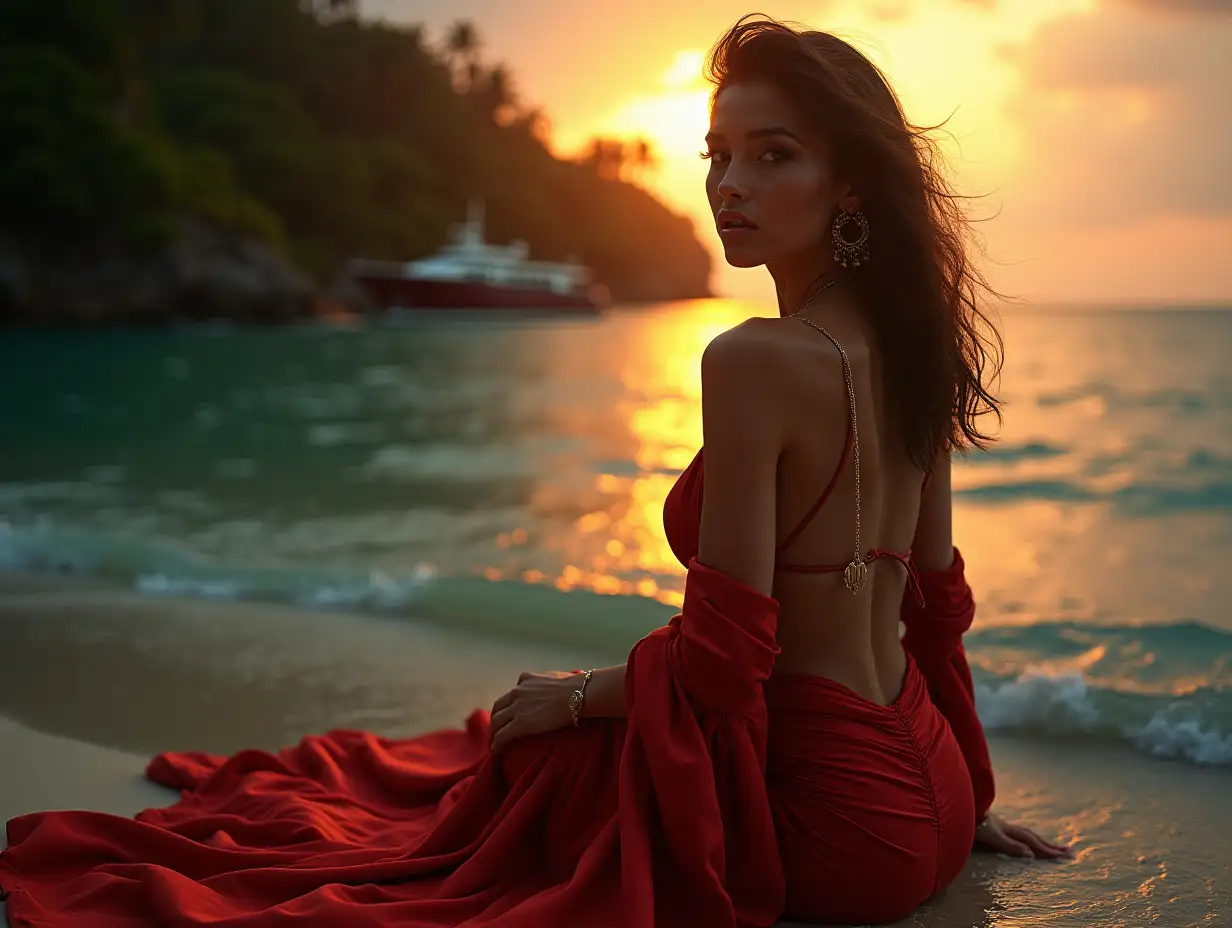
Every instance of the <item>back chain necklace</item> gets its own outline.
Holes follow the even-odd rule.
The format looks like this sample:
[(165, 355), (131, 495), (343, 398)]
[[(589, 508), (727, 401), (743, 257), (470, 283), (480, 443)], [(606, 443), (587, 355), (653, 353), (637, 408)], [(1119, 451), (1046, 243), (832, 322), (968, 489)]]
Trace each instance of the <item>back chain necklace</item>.
[(853, 380), (849, 358), (843, 346), (821, 325), (800, 315), (820, 294), (840, 281), (840, 276), (828, 281), (820, 287), (802, 304), (793, 317), (818, 331), (834, 344), (841, 357), (844, 379), (848, 394), (852, 433), (852, 454), (855, 490), (855, 555), (843, 572), (844, 584), (853, 595), (859, 594), (867, 583), (868, 563), (862, 550), (861, 537), (861, 504), (860, 447)]

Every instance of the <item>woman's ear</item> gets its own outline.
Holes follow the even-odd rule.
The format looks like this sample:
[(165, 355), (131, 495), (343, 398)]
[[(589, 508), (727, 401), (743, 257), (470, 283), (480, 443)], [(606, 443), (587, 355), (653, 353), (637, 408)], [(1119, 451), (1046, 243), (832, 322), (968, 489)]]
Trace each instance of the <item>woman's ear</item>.
[(839, 208), (847, 212), (853, 212), (859, 210), (861, 205), (861, 199), (850, 185), (844, 185), (843, 192), (840, 196), (838, 202)]

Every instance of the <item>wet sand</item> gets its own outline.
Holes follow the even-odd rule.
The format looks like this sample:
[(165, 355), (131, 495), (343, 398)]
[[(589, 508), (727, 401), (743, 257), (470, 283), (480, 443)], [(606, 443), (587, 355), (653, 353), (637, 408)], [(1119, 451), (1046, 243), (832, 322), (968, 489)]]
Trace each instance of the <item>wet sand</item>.
[[(284, 607), (145, 598), (83, 582), (0, 573), (0, 818), (46, 809), (84, 808), (124, 815), (175, 800), (175, 794), (142, 778), (149, 755), (168, 748), (229, 752), (246, 747), (276, 748), (334, 727), (361, 727), (397, 738), (460, 722), (473, 707), (490, 705), (524, 670), (591, 666), (593, 654), (486, 640), (399, 620), (329, 614)], [(1076, 845), (1077, 860), (1058, 863), (1026, 862), (976, 854), (958, 882), (901, 926), (998, 928), (1162, 925), (1170, 927), (1232, 925), (1232, 771), (1151, 760), (1126, 747), (1084, 742), (1041, 742), (997, 738), (991, 743), (999, 784), (998, 811)]]

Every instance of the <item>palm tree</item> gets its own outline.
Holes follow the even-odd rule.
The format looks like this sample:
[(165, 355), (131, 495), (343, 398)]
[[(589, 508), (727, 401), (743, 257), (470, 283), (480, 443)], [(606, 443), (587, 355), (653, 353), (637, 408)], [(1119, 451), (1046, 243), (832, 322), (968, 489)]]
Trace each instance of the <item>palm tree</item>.
[(500, 117), (508, 115), (508, 111), (516, 104), (516, 96), (510, 71), (506, 66), (498, 64), (485, 73), (477, 87), (472, 84), (472, 93), (476, 94), (484, 113), (495, 121), (500, 121)]
[(542, 144), (546, 144), (551, 134), (551, 122), (541, 107), (534, 106), (527, 109), (523, 109), (514, 120), (511, 125)]
[(637, 171), (639, 175), (644, 176), (647, 172), (651, 172), (659, 166), (659, 159), (651, 143), (646, 138), (638, 138), (631, 146), (630, 158), (631, 164)]
[(467, 76), (467, 90), (473, 89), (478, 65), (477, 59), (480, 42), (476, 28), (470, 21), (458, 20), (450, 27), (446, 40), (446, 49), (456, 74), (464, 72)]
[(587, 145), (584, 153), (581, 158), (581, 163), (589, 166), (594, 169), (597, 174), (602, 174), (603, 148), (602, 140), (596, 137), (591, 139)]
[(619, 179), (628, 161), (629, 154), (624, 143), (617, 139), (608, 139), (595, 137), (589, 144), (581, 161), (591, 166), (598, 176), (609, 179)]

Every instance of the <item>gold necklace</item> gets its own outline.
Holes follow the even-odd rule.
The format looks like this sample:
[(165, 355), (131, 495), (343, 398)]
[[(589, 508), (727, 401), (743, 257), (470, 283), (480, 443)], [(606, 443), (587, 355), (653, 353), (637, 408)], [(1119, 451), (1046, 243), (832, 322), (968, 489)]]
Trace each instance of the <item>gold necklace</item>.
[(798, 316), (819, 296), (828, 289), (841, 281), (844, 278), (840, 275), (829, 280), (820, 287), (804, 301), (793, 315)]
[(853, 380), (849, 358), (844, 348), (824, 327), (799, 314), (822, 292), (842, 278), (834, 278), (826, 283), (804, 302), (793, 317), (818, 331), (834, 344), (841, 357), (844, 379), (848, 394), (852, 433), (852, 447), (855, 493), (855, 555), (843, 572), (844, 583), (853, 595), (859, 594), (867, 582), (868, 564), (862, 550), (861, 537), (861, 505), (860, 450)]

